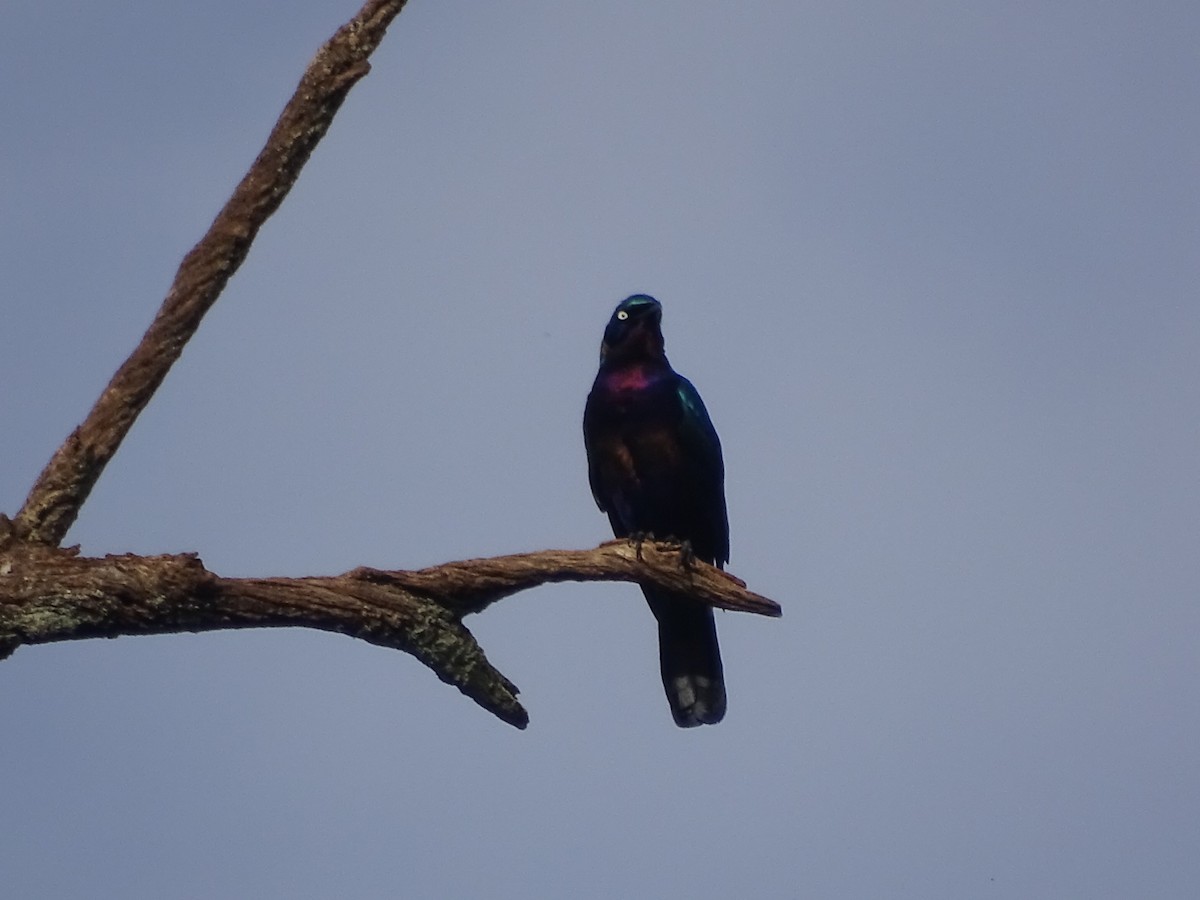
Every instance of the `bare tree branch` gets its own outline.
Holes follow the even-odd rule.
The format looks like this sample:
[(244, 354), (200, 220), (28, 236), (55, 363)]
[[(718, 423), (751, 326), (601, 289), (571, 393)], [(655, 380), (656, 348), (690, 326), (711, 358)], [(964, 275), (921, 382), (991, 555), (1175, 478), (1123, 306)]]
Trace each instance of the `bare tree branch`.
[(553, 581), (632, 581), (684, 593), (702, 604), (777, 616), (779, 605), (746, 589), (743, 582), (702, 562), (685, 562), (677, 545), (613, 541), (587, 551), (548, 551), (451, 563), (418, 571), (387, 571), (365, 568), (330, 577), (233, 579), (210, 573), (196, 555), (81, 557), (76, 548), (58, 548), (109, 460), (249, 250), (259, 228), (280, 205), (353, 85), (369, 71), (368, 59), (405, 0), (371, 0), (321, 48), (280, 117), (261, 153), (202, 239), (184, 259), (163, 305), (137, 348), (116, 373), (85, 420), (54, 453), (14, 521), (0, 514), (0, 660), (20, 646), (84, 638), (264, 627), (300, 626), (341, 633), (409, 653), (503, 721), (522, 728), (529, 722), (513, 684), (490, 663), (461, 618), (519, 591)]
[(161, 308), (136, 349), (116, 373), (82, 424), (70, 435), (43, 470), (15, 520), (17, 532), (23, 539), (56, 545), (63, 540), (103, 470), (228, 281), (246, 257), (259, 228), (283, 201), (353, 85), (369, 72), (368, 58), (383, 38), (388, 26), (405, 5), (405, 0), (368, 0), (353, 19), (343, 26), (318, 50), (259, 155), (201, 241), (185, 256)]
[(781, 611), (775, 602), (748, 591), (738, 579), (699, 561), (684, 566), (677, 546), (647, 542), (638, 548), (626, 541), (611, 541), (589, 551), (554, 550), (450, 563), (417, 571), (390, 571), (362, 568), (337, 576), (297, 578), (223, 578), (208, 571), (196, 555), (81, 557), (73, 548), (61, 549), (17, 539), (8, 520), (0, 516), (0, 660), (22, 645), (97, 637), (206, 631), (253, 627), (306, 627), (340, 633), (410, 653), (450, 684), (507, 723), (524, 729), (529, 717), (516, 698), (517, 687), (491, 665), (461, 618), (512, 594), (544, 583), (567, 581), (634, 581), (687, 592), (698, 601), (728, 609), (777, 616)]

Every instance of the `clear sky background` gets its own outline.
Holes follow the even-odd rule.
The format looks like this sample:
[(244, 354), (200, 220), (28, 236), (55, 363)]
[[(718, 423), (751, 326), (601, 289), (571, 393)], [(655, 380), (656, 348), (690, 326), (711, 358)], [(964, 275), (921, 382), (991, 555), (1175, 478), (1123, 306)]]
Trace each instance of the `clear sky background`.
[[(719, 727), (676, 730), (659, 686), (653, 621), (634, 585), (558, 585), (515, 596), (469, 621), (495, 664), (519, 685), (533, 723), (522, 733), (490, 717), (409, 657), (338, 636), (295, 630), (92, 641), (21, 649), (0, 667), (0, 873), (11, 898), (646, 897), (1193, 898), (1200, 874), (1200, 4), (1178, 3), (411, 2), (300, 179), (107, 471), (68, 538), (89, 553), (194, 551), (224, 576), (333, 574), (361, 564), (400, 568), (529, 549), (593, 546), (610, 534), (588, 491), (580, 422), (603, 328), (615, 302), (636, 291), (660, 298), (670, 360), (699, 387), (725, 445), (733, 572), (785, 606), (781, 621), (719, 613), (730, 713)], [(317, 46), (357, 9), (355, 1), (56, 4), (8, 0), (0, 17), (0, 510), (15, 514), (37, 474), (150, 322), (178, 266), (251, 162)]]

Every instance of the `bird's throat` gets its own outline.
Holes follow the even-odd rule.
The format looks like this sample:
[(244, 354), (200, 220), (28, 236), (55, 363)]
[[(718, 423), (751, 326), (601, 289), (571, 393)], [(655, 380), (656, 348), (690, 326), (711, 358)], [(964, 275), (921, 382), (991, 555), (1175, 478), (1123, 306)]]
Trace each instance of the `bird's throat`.
[(639, 392), (648, 389), (670, 371), (660, 365), (642, 364), (627, 364), (604, 372), (601, 379), (605, 390), (616, 393)]

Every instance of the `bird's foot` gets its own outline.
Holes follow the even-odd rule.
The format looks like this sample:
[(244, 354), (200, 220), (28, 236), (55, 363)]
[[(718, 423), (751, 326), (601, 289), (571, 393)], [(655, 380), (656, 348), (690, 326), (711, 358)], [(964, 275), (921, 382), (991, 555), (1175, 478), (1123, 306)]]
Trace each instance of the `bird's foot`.
[(628, 536), (628, 540), (633, 544), (635, 551), (635, 555), (638, 562), (644, 561), (642, 550), (643, 544), (651, 538), (648, 533), (639, 531), (632, 533)]
[(680, 553), (680, 565), (683, 570), (690, 571), (696, 558), (693, 548), (689, 540), (683, 540), (680, 543), (679, 555)]

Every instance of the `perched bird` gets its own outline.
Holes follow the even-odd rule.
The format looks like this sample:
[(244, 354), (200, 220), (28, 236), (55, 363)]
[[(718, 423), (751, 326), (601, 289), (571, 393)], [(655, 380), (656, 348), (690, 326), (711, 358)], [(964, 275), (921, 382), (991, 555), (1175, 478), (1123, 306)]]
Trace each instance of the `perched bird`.
[[(719, 439), (699, 394), (690, 382), (672, 369), (665, 354), (661, 328), (662, 306), (651, 296), (636, 294), (620, 302), (608, 323), (601, 347), (599, 370), (586, 403), (583, 426), (591, 489), (599, 508), (607, 514), (616, 537), (640, 536), (686, 541), (695, 557), (722, 568), (729, 557), (729, 541), (724, 489), (724, 467)], [(712, 609), (681, 594), (644, 586), (642, 590), (658, 623), (661, 677), (676, 725), (683, 727), (717, 723), (725, 716), (726, 700), (722, 666)]]

